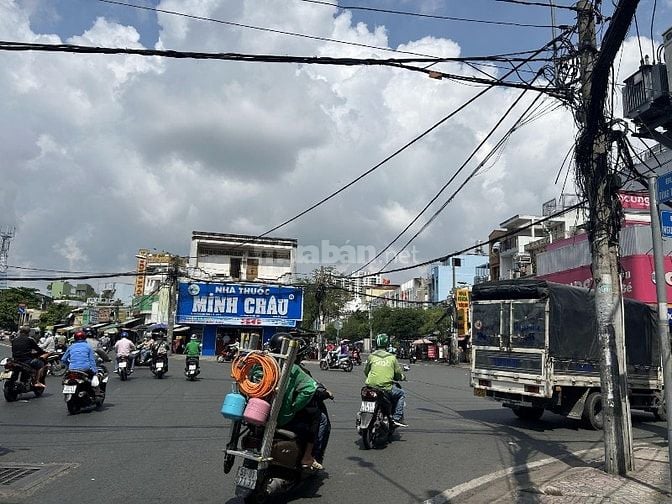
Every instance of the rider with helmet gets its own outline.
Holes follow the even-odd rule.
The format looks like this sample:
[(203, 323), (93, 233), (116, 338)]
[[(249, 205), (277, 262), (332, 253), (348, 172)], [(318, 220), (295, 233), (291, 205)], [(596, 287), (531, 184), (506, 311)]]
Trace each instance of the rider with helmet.
[(151, 356), (151, 352), (155, 341), (153, 337), (155, 333), (153, 330), (151, 333), (146, 333), (143, 339), (143, 342), (139, 344), (138, 348), (140, 349), (140, 365), (148, 362)]
[(98, 370), (95, 354), (92, 348), (87, 342), (87, 335), (82, 329), (74, 333), (74, 342), (66, 351), (60, 359), (69, 369), (87, 372), (91, 378)]
[(44, 350), (40, 348), (34, 339), (30, 337), (30, 328), (27, 326), (22, 326), (19, 330), (19, 334), (11, 340), (12, 358), (17, 361), (25, 363), (29, 365), (36, 370), (36, 381), (35, 386), (41, 388), (47, 387), (44, 381), (46, 369), (44, 365), (44, 361), (37, 357), (45, 356)]
[(408, 427), (402, 421), (404, 414), (405, 401), (403, 388), (396, 386), (394, 382), (406, 380), (406, 378), (400, 365), (397, 360), (395, 355), (385, 350), (389, 344), (389, 339), (388, 335), (383, 333), (377, 335), (375, 342), (377, 350), (370, 354), (365, 365), (364, 371), (367, 377), (365, 383), (368, 386), (384, 390), (389, 394), (393, 404), (394, 411), (392, 417), (392, 421), (396, 427)]
[(194, 358), (198, 359), (200, 355), (201, 349), (201, 345), (198, 340), (198, 336), (196, 334), (192, 334), (189, 341), (186, 345), (184, 349), (184, 353), (187, 358)]
[(119, 340), (115, 343), (114, 347), (116, 355), (116, 367), (115, 372), (118, 372), (119, 362), (121, 357), (127, 357), (131, 364), (130, 372), (133, 373), (134, 363), (135, 359), (131, 357), (131, 352), (135, 350), (136, 348), (132, 341), (130, 340), (128, 331), (122, 331)]
[[(277, 421), (278, 426), (294, 432), (306, 445), (301, 463), (303, 469), (311, 472), (323, 469), (321, 462), (328, 440), (330, 427), (328, 417), (323, 411), (324, 406), (319, 404), (327, 398), (333, 398), (332, 394), (316, 381), (312, 377), (300, 364), (301, 359), (307, 351), (309, 347), (300, 339), (301, 344), (297, 356), (297, 362), (291, 368), (286, 390), (281, 406)], [(282, 340), (291, 336), (277, 332), (269, 341), (268, 350), (274, 353), (280, 353), (282, 345)]]

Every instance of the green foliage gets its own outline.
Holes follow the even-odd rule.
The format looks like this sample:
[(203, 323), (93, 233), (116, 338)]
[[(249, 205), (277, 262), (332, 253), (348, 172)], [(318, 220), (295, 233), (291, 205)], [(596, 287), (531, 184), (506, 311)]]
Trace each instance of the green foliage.
[(40, 306), (40, 298), (37, 294), (37, 289), (19, 287), (17, 288), (11, 288), (0, 291), (0, 328), (14, 331), (18, 329), (18, 308), (19, 304), (24, 304), (31, 309), (38, 309)]
[(40, 326), (44, 328), (63, 322), (67, 315), (72, 311), (72, 307), (71, 307), (66, 304), (58, 304), (54, 303), (48, 306), (47, 311), (43, 312), (40, 318)]
[(315, 322), (320, 314), (326, 320), (335, 319), (342, 315), (344, 306), (351, 298), (350, 293), (334, 286), (331, 280), (332, 274), (336, 274), (334, 268), (330, 267), (322, 267), (313, 271), (310, 278), (296, 284), (303, 287), (304, 294), (303, 299), (304, 313), (303, 320), (300, 327), (306, 330), (313, 330)]
[(422, 335), (421, 330), (425, 322), (426, 315), (424, 310), (420, 308), (391, 308), (387, 306), (373, 309), (372, 316), (372, 322), (373, 334), (385, 333), (396, 339), (414, 339)]

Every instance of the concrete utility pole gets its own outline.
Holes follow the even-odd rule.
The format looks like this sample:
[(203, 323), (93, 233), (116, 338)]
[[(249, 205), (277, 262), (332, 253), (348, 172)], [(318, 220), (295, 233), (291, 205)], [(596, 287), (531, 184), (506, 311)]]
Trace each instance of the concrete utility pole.
[(450, 352), (450, 364), (459, 364), (458, 347), (458, 333), (457, 310), (456, 272), (456, 268), (461, 266), (461, 258), (451, 257), (452, 275), (452, 324)]
[(605, 468), (608, 473), (624, 475), (634, 468), (630, 414), (627, 393), (627, 380), (622, 323), (621, 302), (622, 296), (618, 265), (619, 239), (621, 210), (617, 194), (620, 185), (609, 166), (609, 153), (612, 140), (611, 129), (605, 118), (605, 105), (610, 69), (626, 34), (639, 0), (621, 0), (616, 7), (599, 52), (596, 45), (594, 3), (588, 0), (581, 0), (577, 3), (578, 19), (582, 102), (578, 117), (583, 126), (576, 149), (577, 178), (589, 203), (589, 239), (591, 244), (597, 327), (600, 345), (600, 369), (603, 425), (605, 446)]
[(177, 294), (177, 286), (179, 274), (179, 269), (180, 257), (178, 256), (171, 255), (168, 270), (169, 294), (168, 319), (167, 324), (167, 342), (172, 353), (173, 349), (173, 343), (174, 329)]

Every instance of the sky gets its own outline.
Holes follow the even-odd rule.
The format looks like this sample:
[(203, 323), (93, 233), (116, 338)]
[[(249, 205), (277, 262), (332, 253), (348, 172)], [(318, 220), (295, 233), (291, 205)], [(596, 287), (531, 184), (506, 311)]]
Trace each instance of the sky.
[[(257, 235), (292, 217), (377, 164), (485, 88), (431, 78), (421, 73), (376, 66), (347, 67), (247, 62), (181, 60), (127, 55), (94, 55), (0, 51), (0, 225), (17, 227), (9, 250), (8, 277), (54, 274), (48, 271), (117, 272), (134, 270), (138, 248), (150, 248), (187, 256), (192, 230)], [(549, 8), (487, 0), (351, 0), (349, 9), (307, 0), (127, 0), (145, 9), (93, 0), (0, 0), (0, 41), (259, 54), (369, 58), (407, 57), (382, 48), (439, 56), (481, 56), (537, 49), (552, 39), (551, 28), (495, 25), (379, 12), (385, 10), (523, 24), (550, 25)], [(522, 91), (497, 87), (340, 195), (270, 235), (297, 239), (302, 246), (316, 246), (324, 252), (355, 247), (384, 248), (451, 177)], [(572, 173), (558, 172), (576, 134), (570, 112), (562, 107), (544, 114), (511, 136), (503, 150), (457, 192), (458, 187), (537, 94), (529, 92), (501, 127), (407, 235), (408, 239), (453, 192), (457, 195), (411, 245), (414, 260), (422, 261), (460, 250), (482, 240), (503, 221), (516, 214), (540, 214), (542, 203), (574, 189)], [(618, 83), (637, 69), (640, 55), (633, 25), (617, 65)], [(643, 53), (651, 54), (652, 0), (641, 0), (637, 15)], [(672, 21), (672, 1), (656, 1), (653, 35), (656, 47)], [(440, 63), (434, 69), (466, 75), (484, 75), (461, 63)], [(558, 9), (556, 24), (574, 24), (572, 12)], [(427, 273), (421, 268), (392, 276), (397, 282)], [(157, 12), (152, 8), (224, 21), (214, 22)], [(120, 279), (117, 287), (123, 298), (130, 293), (130, 281)], [(10, 281), (10, 285), (44, 287), (44, 282)], [(549, 111), (556, 101), (543, 96), (541, 111)], [(251, 26), (312, 36), (300, 37), (255, 29)], [(502, 76), (503, 68), (480, 67), (492, 75)], [(308, 272), (320, 264), (305, 263), (298, 270)], [(337, 264), (345, 272), (353, 265)]]

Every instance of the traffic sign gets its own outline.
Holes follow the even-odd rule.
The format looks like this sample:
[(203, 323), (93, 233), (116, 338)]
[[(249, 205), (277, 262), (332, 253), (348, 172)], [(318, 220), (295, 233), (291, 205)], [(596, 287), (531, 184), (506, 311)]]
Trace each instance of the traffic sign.
[(657, 182), (658, 204), (667, 202), (672, 201), (672, 171), (657, 177)]
[(24, 304), (19, 304), (18, 307), (18, 312), (20, 315), (24, 315), (26, 312), (26, 305)]
[(662, 210), (660, 213), (661, 227), (662, 237), (672, 237), (672, 211)]

